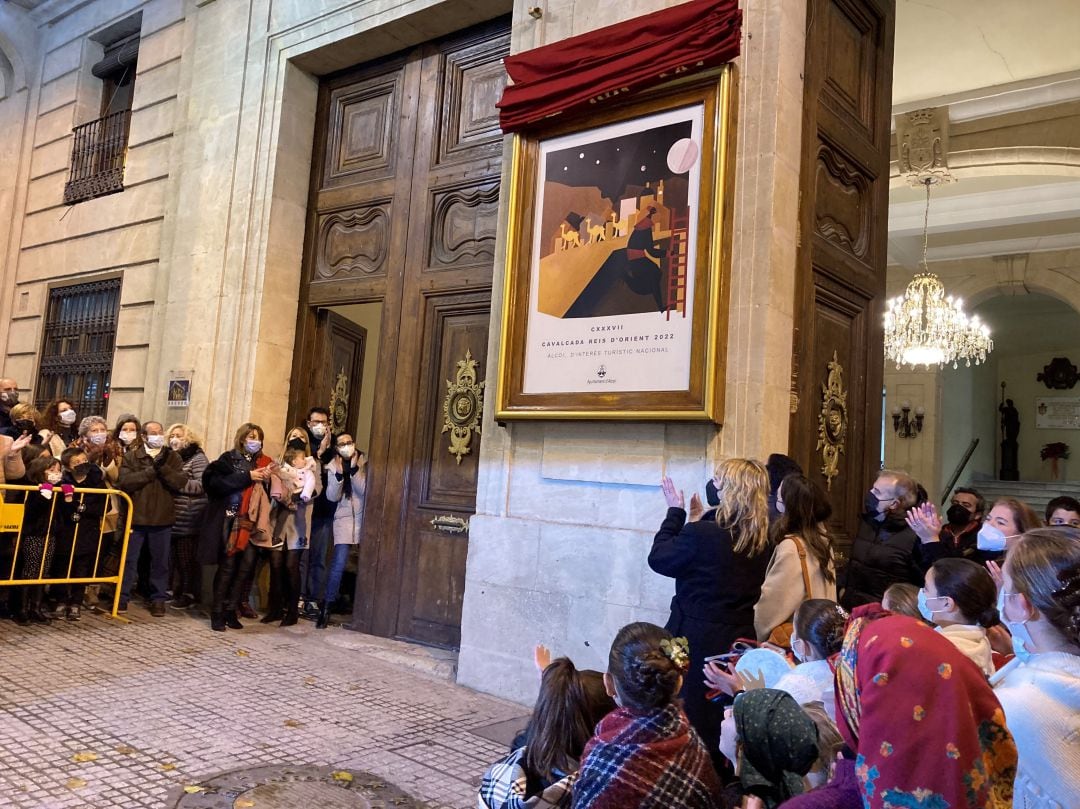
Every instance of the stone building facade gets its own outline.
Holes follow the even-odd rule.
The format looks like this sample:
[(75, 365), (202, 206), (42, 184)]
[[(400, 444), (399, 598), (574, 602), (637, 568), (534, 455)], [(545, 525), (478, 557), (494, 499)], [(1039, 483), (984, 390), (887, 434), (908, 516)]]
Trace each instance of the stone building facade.
[[(292, 373), (319, 77), (508, 13), (514, 53), (675, 4), (666, 0), (626, 0), (620, 3), (547, 0), (538, 19), (524, 0), (24, 0), (0, 7), (0, 257), (0, 363), (33, 397), (50, 288), (118, 276), (121, 286), (108, 413), (190, 422), (213, 453), (228, 445), (235, 426), (249, 419), (264, 425), (273, 450), (286, 425)], [(700, 490), (717, 458), (733, 455), (761, 456), (787, 447), (803, 103), (804, 1), (745, 0), (740, 75), (724, 427), (696, 424), (494, 423), (492, 395), (485, 406), (475, 517), (471, 520), (461, 630), (459, 680), (464, 684), (522, 701), (535, 693), (532, 646), (541, 641), (583, 666), (600, 668), (615, 629), (633, 619), (664, 621), (673, 586), (645, 566), (650, 539), (665, 508), (657, 485), (665, 473), (688, 491)], [(102, 58), (110, 29), (139, 16), (139, 43), (123, 191), (67, 207), (63, 203), (75, 126), (97, 116), (103, 87), (91, 70)], [(166, 408), (167, 382), (178, 375), (192, 380), (189, 405)], [(504, 227), (499, 228), (491, 311), (500, 311)], [(496, 380), (499, 329), (491, 328), (486, 379)]]

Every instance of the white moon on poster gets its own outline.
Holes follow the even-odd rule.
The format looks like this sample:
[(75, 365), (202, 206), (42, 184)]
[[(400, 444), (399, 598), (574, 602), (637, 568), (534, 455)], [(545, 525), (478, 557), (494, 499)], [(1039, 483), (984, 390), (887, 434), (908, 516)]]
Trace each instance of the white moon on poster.
[(667, 166), (675, 174), (687, 173), (695, 164), (699, 156), (699, 147), (691, 138), (682, 138), (674, 143), (670, 148), (667, 155)]

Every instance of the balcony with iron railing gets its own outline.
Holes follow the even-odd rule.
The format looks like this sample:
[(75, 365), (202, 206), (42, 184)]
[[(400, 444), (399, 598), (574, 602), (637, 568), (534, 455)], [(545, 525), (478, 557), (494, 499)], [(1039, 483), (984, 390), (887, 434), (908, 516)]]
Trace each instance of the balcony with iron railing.
[(124, 109), (75, 127), (69, 179), (64, 187), (64, 204), (71, 204), (122, 191), (124, 167), (128, 137), (130, 110)]

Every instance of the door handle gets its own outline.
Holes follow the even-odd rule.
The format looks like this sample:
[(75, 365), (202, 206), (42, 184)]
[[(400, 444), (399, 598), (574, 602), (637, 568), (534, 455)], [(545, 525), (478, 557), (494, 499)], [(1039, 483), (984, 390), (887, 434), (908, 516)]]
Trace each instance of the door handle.
[(468, 533), (469, 529), (469, 521), (452, 515), (447, 515), (443, 516), (437, 516), (429, 522), (435, 530), (443, 531), (452, 534), (457, 534)]

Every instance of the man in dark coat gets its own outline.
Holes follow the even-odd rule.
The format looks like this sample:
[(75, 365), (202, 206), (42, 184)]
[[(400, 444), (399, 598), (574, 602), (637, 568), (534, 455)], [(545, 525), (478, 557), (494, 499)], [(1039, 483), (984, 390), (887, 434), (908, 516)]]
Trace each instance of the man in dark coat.
[(880, 602), (886, 589), (894, 583), (906, 582), (922, 586), (927, 563), (921, 542), (905, 520), (906, 512), (917, 503), (918, 484), (907, 474), (900, 472), (882, 471), (865, 497), (864, 510), (852, 548), (849, 561), (838, 580), (841, 604), (849, 610), (862, 604)]

